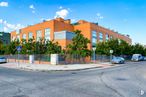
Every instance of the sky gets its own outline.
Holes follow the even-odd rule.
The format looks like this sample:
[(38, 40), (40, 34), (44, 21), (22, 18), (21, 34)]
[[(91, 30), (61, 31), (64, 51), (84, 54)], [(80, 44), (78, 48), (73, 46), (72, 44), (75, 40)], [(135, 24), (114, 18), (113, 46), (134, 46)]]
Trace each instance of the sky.
[(71, 19), (73, 23), (81, 19), (86, 20), (92, 22), (98, 22), (99, 25), (103, 26), (112, 30), (118, 31), (119, 33), (127, 35), (128, 33), (132, 39), (133, 44), (136, 43), (140, 43), (146, 46), (146, 0), (0, 0), (0, 31), (4, 31), (8, 32), (22, 28), (26, 26), (31, 25), (42, 22), (44, 20), (48, 20), (53, 19), (57, 17), (61, 17), (65, 19)]

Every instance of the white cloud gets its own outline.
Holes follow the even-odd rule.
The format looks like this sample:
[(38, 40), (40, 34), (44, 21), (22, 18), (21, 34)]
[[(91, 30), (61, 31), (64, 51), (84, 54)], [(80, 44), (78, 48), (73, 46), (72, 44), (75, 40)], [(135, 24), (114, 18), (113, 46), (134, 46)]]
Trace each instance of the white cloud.
[(64, 7), (60, 6), (59, 9), (62, 9)]
[(32, 12), (33, 13), (35, 13), (34, 9)]
[(0, 7), (8, 7), (8, 2), (0, 2)]
[(8, 28), (6, 27), (4, 27), (3, 30), (4, 32), (8, 32)]
[(31, 9), (35, 9), (34, 5), (30, 5), (29, 8)]
[(104, 18), (100, 13), (95, 14), (97, 15), (97, 20), (100, 20)]
[(3, 19), (0, 19), (0, 24), (4, 23), (3, 22)]
[(44, 21), (50, 21), (52, 19), (47, 18), (49, 19), (42, 18), (39, 20)]
[(57, 11), (54, 17), (54, 18), (61, 17), (62, 18), (66, 18), (69, 13), (69, 10), (67, 9), (62, 9), (58, 11)]
[(101, 16), (101, 14), (99, 13), (97, 13), (97, 16)]
[(15, 30), (23, 28), (24, 26), (20, 24), (11, 24), (6, 21), (2, 19), (0, 19), (0, 24), (3, 24), (4, 28), (4, 31)]
[(30, 8), (32, 13), (34, 14), (35, 12), (35, 8), (33, 4), (32, 4), (28, 7)]
[(77, 20), (75, 19), (71, 19), (72, 24), (73, 23), (77, 22)]

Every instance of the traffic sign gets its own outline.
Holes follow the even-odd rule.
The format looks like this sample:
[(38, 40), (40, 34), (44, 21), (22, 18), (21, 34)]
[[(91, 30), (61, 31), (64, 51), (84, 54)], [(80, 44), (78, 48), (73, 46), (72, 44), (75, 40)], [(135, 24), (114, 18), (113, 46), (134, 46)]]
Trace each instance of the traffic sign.
[(110, 50), (111, 55), (113, 52), (113, 50)]
[(23, 46), (18, 46), (16, 47), (17, 51), (21, 51), (22, 47)]

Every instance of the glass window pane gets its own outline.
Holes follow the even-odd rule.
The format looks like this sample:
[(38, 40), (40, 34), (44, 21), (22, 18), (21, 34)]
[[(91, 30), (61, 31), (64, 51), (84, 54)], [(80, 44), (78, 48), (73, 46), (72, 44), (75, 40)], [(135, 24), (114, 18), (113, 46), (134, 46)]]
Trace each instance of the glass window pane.
[(42, 39), (42, 34), (41, 30), (38, 30), (37, 33), (37, 38), (36, 38), (37, 40), (38, 42), (41, 37)]
[(50, 40), (50, 28), (46, 28), (45, 31), (45, 38), (46, 40)]
[(29, 39), (31, 39), (33, 38), (33, 33), (31, 32), (29, 32), (29, 37), (28, 35)]

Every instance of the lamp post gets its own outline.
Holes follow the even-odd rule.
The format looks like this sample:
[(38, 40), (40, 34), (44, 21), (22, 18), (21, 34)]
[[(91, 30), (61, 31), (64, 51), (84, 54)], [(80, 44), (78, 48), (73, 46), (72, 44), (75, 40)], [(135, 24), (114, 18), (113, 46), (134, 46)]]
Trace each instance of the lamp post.
[(95, 50), (96, 52), (96, 47), (94, 47), (92, 48), (94, 55), (93, 53), (94, 59), (94, 63), (96, 63), (96, 55)]
[(111, 63), (112, 59), (113, 50), (110, 50), (110, 61)]

